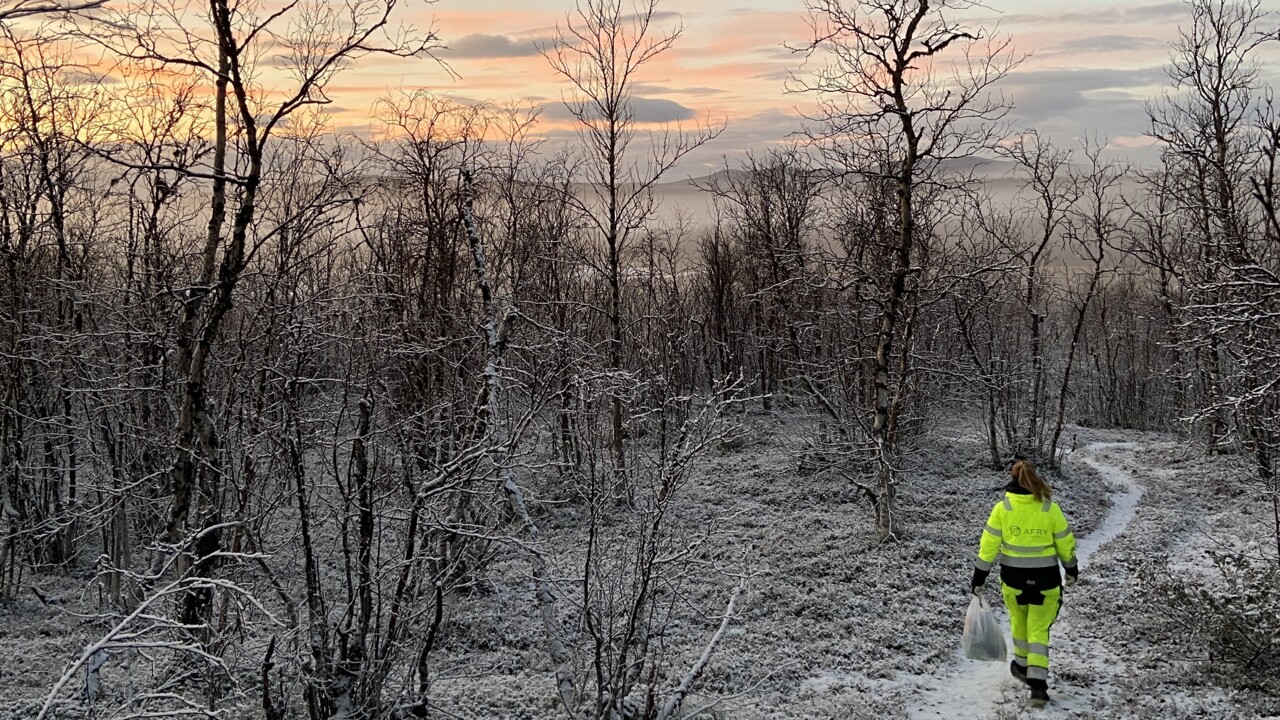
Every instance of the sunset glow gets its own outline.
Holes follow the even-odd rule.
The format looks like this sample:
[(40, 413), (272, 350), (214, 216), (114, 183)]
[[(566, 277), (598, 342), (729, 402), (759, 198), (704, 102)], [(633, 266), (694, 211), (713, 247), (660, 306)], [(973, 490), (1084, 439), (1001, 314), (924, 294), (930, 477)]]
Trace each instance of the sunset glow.
[[(1162, 67), (1186, 7), (1177, 2), (1130, 4), (1090, 0), (1073, 4), (1069, 12), (1052, 0), (993, 0), (989, 12), (973, 14), (974, 23), (1011, 37), (1016, 52), (1029, 56), (1000, 86), (1017, 107), (1010, 120), (1015, 127), (1034, 125), (1063, 140), (1100, 132), (1121, 148), (1146, 148), (1144, 102), (1157, 95), (1164, 82)], [(802, 126), (798, 112), (812, 99), (788, 92), (787, 77), (802, 66), (803, 57), (787, 48), (802, 45), (809, 36), (804, 5), (798, 0), (671, 0), (662, 4), (659, 28), (683, 27), (683, 35), (673, 48), (641, 71), (635, 95), (646, 100), (660, 100), (670, 119), (695, 117), (727, 122), (727, 130), (690, 160), (686, 168), (718, 166), (721, 157), (784, 139)], [(434, 26), (445, 48), (438, 53), (458, 77), (432, 63), (370, 58), (340, 77), (332, 90), (338, 123), (353, 130), (365, 125), (369, 107), (383, 94), (424, 88), (464, 100), (547, 104), (546, 131), (566, 130), (554, 110), (566, 91), (537, 49), (549, 44), (573, 6), (572, 0), (540, 0), (536, 2), (440, 0), (413, 11), (413, 22), (420, 27)]]
[[(1167, 84), (1164, 67), (1186, 9), (1182, 2), (1123, 3), (1083, 0), (1066, 12), (1053, 0), (991, 0), (984, 10), (969, 11), (964, 20), (990, 37), (1010, 39), (1013, 54), (1025, 58), (997, 87), (1015, 107), (1007, 119), (1011, 130), (1030, 126), (1065, 143), (1086, 136), (1105, 137), (1113, 148), (1143, 163), (1155, 160), (1144, 106)], [(681, 31), (675, 46), (643, 66), (633, 81), (633, 104), (640, 122), (651, 127), (670, 122), (724, 126), (723, 133), (684, 160), (681, 171), (694, 176), (723, 166), (725, 159), (791, 139), (803, 128), (803, 114), (814, 105), (814, 96), (797, 92), (794, 77), (806, 76), (805, 56), (799, 50), (812, 35), (803, 0), (667, 0), (661, 3), (652, 32)], [(574, 0), (436, 0), (399, 7), (392, 21), (419, 31), (431, 30), (439, 40), (434, 59), (367, 55), (347, 65), (326, 85), (324, 110), (336, 129), (364, 136), (377, 133), (376, 109), (382, 101), (425, 91), (466, 104), (483, 102), (539, 109), (538, 134), (548, 138), (569, 138), (576, 128), (562, 101), (573, 99), (567, 82), (554, 72), (540, 51), (550, 47), (574, 8)], [(258, 61), (257, 80), (262, 99), (277, 101), (293, 84), (270, 51)], [(77, 60), (90, 72), (117, 83), (128, 65), (88, 43), (77, 43)], [(193, 98), (208, 101), (213, 92), (206, 73), (190, 91)], [(1275, 57), (1262, 67), (1264, 78), (1277, 76)]]

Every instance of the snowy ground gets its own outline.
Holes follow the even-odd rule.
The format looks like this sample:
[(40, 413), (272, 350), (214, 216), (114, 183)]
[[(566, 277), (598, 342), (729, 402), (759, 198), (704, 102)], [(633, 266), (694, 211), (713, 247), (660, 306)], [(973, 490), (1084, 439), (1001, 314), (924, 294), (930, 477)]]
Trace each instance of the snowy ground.
[[(1208, 717), (1261, 718), (1280, 711), (1275, 699), (1221, 689), (1189, 658), (1173, 659), (1160, 637), (1142, 634), (1154, 609), (1139, 596), (1136, 569), (1167, 557), (1173, 565), (1204, 566), (1206, 549), (1229, 541), (1220, 534), (1225, 525), (1240, 543), (1269, 533), (1260, 514), (1247, 522), (1214, 523), (1214, 514), (1237, 515), (1245, 498), (1234, 488), (1249, 472), (1234, 460), (1203, 460), (1195, 449), (1154, 433), (1074, 431), (1067, 443), (1079, 446), (1053, 485), (1081, 540), (1083, 580), (1071, 590), (1054, 638), (1053, 705), (1042, 711), (1025, 710), (1026, 690), (1007, 676), (1007, 667), (965, 660), (957, 648), (979, 530), (1006, 477), (987, 466), (982, 444), (959, 423), (950, 436), (940, 433), (914, 462), (901, 494), (906, 531), (896, 543), (879, 543), (874, 536), (870, 508), (854, 490), (834, 479), (797, 476), (794, 450), (798, 419), (754, 423), (750, 443), (713, 461), (693, 494), (686, 522), (717, 524), (729, 558), (748, 550), (741, 570), (756, 574), (737, 621), (704, 678), (702, 702), (721, 695), (715, 718), (1161, 718)], [(477, 717), (543, 717), (499, 702), (477, 709), (476, 698), (546, 693), (545, 670), (537, 637), (524, 637), (532, 666), (439, 685), (440, 698), (470, 704)], [(714, 628), (714, 618), (693, 617), (679, 629), (680, 657), (692, 657)], [(694, 604), (715, 609), (729, 593), (731, 578), (703, 587)]]
[[(942, 717), (967, 718), (999, 717), (1001, 710), (1017, 707), (1027, 692), (1024, 685), (1010, 676), (1004, 663), (974, 663), (960, 657), (950, 674), (924, 676), (919, 679), (920, 694), (908, 704), (908, 716), (913, 720)], [(1073, 467), (1081, 463), (1097, 472), (1109, 486), (1111, 504), (1101, 522), (1091, 533), (1078, 537), (1077, 555), (1083, 568), (1091, 568), (1107, 545), (1130, 529), (1145, 489), (1127, 470), (1096, 457), (1102, 451), (1130, 452), (1149, 445), (1145, 443), (1098, 443), (1091, 444), (1068, 456), (1066, 463)], [(1108, 658), (1119, 657), (1119, 650), (1081, 638), (1071, 619), (1071, 613), (1065, 611), (1056, 625), (1052, 642), (1055, 673), (1062, 674), (1072, 667), (1062, 651), (1070, 648), (1074, 655), (1100, 660), (1089, 670), (1106, 679)], [(1063, 687), (1049, 711), (1037, 714), (1046, 717), (1083, 717), (1093, 711), (1098, 695), (1096, 687), (1086, 695)], [(1064, 591), (1064, 609), (1076, 604), (1075, 593), (1102, 584), (1096, 580)]]
[(1242, 537), (1257, 537), (1268, 530), (1260, 523), (1242, 522), (1240, 502), (1211, 496), (1213, 468), (1177, 442), (1143, 436), (1132, 442), (1093, 442), (1066, 459), (1067, 473), (1084, 466), (1098, 473), (1109, 488), (1112, 503), (1098, 527), (1080, 539), (1078, 552), (1083, 573), (1081, 582), (1065, 594), (1065, 605), (1052, 638), (1052, 704), (1040, 711), (1026, 706), (1027, 689), (1009, 675), (1006, 664), (972, 662), (955, 652), (951, 669), (918, 677), (905, 684), (919, 690), (908, 694), (906, 716), (912, 720), (935, 718), (1087, 718), (1280, 717), (1280, 698), (1234, 694), (1213, 684), (1170, 647), (1143, 633), (1148, 619), (1136, 616), (1152, 609), (1139, 600), (1133, 572), (1140, 564), (1159, 560), (1194, 571), (1204, 568), (1206, 550), (1238, 544)]
[[(1199, 658), (1171, 648), (1151, 616), (1158, 611), (1140, 591), (1138, 569), (1165, 560), (1181, 572), (1201, 572), (1210, 548), (1255, 546), (1269, 531), (1262, 513), (1249, 513), (1250, 498), (1238, 488), (1249, 473), (1236, 460), (1209, 459), (1163, 435), (1075, 430), (1066, 443), (1078, 447), (1052, 482), (1080, 540), (1082, 579), (1069, 593), (1053, 638), (1052, 705), (1042, 711), (1025, 708), (1025, 689), (1007, 675), (1007, 666), (965, 660), (957, 648), (979, 530), (1006, 477), (987, 466), (982, 444), (960, 422), (937, 434), (913, 461), (900, 494), (905, 531), (897, 542), (881, 543), (874, 537), (871, 509), (854, 489), (834, 478), (798, 475), (795, 451), (805, 421), (788, 417), (752, 419), (747, 444), (712, 458), (691, 489), (677, 522), (688, 529), (712, 528), (715, 568), (687, 588), (687, 610), (665, 640), (673, 669), (686, 667), (708, 639), (739, 572), (754, 575), (734, 623), (688, 707), (721, 700), (705, 718), (927, 718), (1280, 718), (1280, 700), (1231, 690), (1200, 670)], [(527, 592), (527, 563), (514, 549), (490, 568), (494, 591), (457, 600), (447, 613), (432, 699), (449, 718), (555, 718), (553, 691), (543, 642)], [(87, 631), (62, 610), (42, 605), (29, 594), (0, 607), (0, 647), (25, 662), (0, 664), (0, 718), (21, 718), (88, 638)], [(568, 505), (546, 508), (541, 518), (563, 572), (573, 572), (576, 516)], [(82, 577), (38, 579), (42, 587), (65, 598), (75, 597)]]

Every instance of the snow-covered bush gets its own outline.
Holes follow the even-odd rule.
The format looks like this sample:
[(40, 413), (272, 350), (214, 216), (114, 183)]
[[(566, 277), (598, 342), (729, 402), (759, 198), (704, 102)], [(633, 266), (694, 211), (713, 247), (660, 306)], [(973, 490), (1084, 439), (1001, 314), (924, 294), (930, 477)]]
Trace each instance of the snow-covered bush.
[(1203, 655), (1210, 671), (1224, 674), (1228, 682), (1240, 687), (1258, 689), (1280, 689), (1280, 596), (1275, 590), (1280, 584), (1280, 564), (1239, 553), (1213, 553), (1213, 563), (1218, 575), (1206, 577), (1178, 572), (1165, 564), (1147, 572), (1142, 579), (1148, 602), (1153, 604), (1153, 616), (1164, 618), (1163, 628), (1178, 642)]

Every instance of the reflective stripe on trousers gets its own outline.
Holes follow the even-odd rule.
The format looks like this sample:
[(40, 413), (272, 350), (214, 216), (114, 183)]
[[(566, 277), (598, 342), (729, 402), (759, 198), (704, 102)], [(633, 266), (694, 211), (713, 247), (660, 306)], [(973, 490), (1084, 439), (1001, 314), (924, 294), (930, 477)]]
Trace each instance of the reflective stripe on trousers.
[(1014, 648), (1015, 662), (1028, 668), (1027, 675), (1029, 679), (1047, 679), (1049, 664), (1050, 630), (1059, 613), (1061, 602), (1061, 588), (1042, 591), (1044, 602), (1040, 605), (1019, 605), (1018, 598), (1022, 592), (1002, 583), (1002, 593), (1009, 616)]

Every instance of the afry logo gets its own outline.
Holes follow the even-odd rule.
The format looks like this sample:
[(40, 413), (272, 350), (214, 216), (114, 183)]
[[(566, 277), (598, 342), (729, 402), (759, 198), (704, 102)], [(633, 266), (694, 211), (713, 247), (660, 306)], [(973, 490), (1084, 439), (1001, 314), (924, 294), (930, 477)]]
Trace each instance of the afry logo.
[(1027, 528), (1025, 529), (1013, 524), (1008, 530), (1011, 536), (1015, 537), (1019, 537), (1024, 534), (1031, 536), (1046, 536), (1050, 533), (1047, 529), (1041, 528)]

